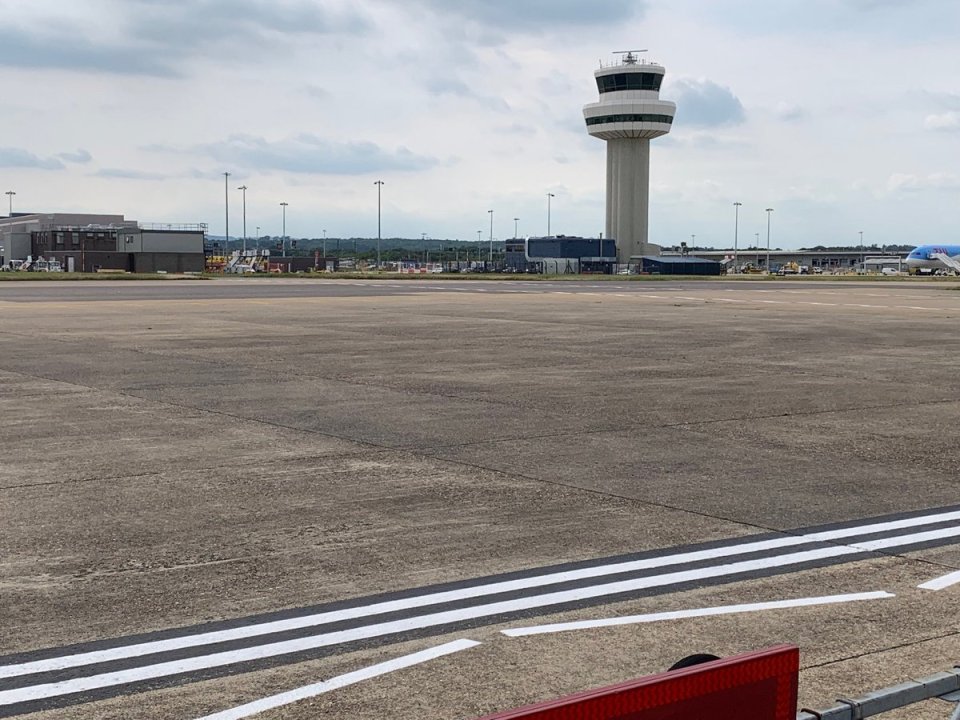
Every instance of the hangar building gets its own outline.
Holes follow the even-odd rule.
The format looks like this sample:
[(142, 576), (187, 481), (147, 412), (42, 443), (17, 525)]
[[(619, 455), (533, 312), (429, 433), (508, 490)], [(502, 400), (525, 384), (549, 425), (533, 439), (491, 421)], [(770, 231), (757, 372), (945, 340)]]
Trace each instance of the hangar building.
[(99, 270), (111, 270), (148, 273), (162, 271), (171, 273), (202, 272), (205, 264), (204, 248), (205, 224), (180, 225), (166, 224), (144, 224), (124, 219), (124, 215), (50, 213), (17, 213), (0, 219), (0, 266), (12, 261), (42, 258), (59, 260), (66, 271), (95, 272)]

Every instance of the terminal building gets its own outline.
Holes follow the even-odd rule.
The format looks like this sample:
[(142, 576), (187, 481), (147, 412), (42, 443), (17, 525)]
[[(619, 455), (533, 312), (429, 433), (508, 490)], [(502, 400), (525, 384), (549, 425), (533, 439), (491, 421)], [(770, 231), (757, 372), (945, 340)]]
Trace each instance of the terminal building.
[(7, 266), (12, 262), (25, 264), (24, 270), (40, 259), (58, 261), (64, 270), (71, 272), (119, 271), (141, 273), (166, 272), (170, 273), (203, 272), (205, 260), (204, 250), (205, 224), (180, 225), (158, 224), (145, 224), (126, 219), (122, 215), (53, 213), (15, 213), (9, 217), (0, 217), (0, 265)]
[[(776, 272), (782, 267), (790, 265), (803, 266), (826, 273), (838, 273), (877, 270), (883, 267), (898, 267), (902, 265), (909, 251), (880, 251), (876, 248), (866, 248), (862, 250), (817, 250), (813, 249), (787, 250), (772, 250), (749, 248), (736, 251), (731, 249), (721, 250), (698, 249), (693, 252), (699, 257), (719, 262), (732, 272), (736, 272), (735, 266), (742, 268), (748, 264), (763, 271)], [(684, 255), (684, 251), (679, 248), (673, 250), (662, 250), (661, 255), (674, 257)]]
[(615, 241), (610, 239), (588, 238), (558, 235), (546, 237), (516, 238), (505, 240), (505, 266), (515, 272), (535, 272), (549, 274), (601, 273), (608, 274), (615, 272), (617, 251)]

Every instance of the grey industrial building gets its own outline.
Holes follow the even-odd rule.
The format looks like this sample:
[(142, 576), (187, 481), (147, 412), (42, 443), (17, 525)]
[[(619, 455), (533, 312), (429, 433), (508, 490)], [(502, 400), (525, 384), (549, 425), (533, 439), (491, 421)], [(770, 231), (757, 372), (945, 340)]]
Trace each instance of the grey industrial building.
[(122, 215), (55, 213), (16, 213), (9, 217), (0, 217), (0, 266), (15, 260), (25, 261), (32, 259), (58, 260), (66, 271), (93, 272), (104, 270), (144, 273), (160, 272), (177, 273), (203, 271), (205, 262), (204, 247), (205, 225), (144, 224), (125, 219)]

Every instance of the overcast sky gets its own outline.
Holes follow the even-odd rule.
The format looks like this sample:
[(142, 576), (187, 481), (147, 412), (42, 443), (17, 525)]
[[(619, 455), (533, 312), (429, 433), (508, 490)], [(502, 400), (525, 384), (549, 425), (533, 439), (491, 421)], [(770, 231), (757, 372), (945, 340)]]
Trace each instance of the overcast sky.
[(281, 201), (288, 201), (287, 230), (293, 236), (376, 236), (376, 179), (383, 179), (383, 236), (487, 238), (492, 207), (497, 238), (511, 237), (518, 216), (521, 235), (546, 233), (546, 192), (553, 192), (553, 232), (595, 236), (604, 230), (605, 146), (585, 131), (581, 106), (598, 98), (592, 72), (616, 50), (649, 47), (647, 58), (667, 67), (661, 97), (679, 104), (672, 134), (652, 142), (651, 241), (671, 246), (696, 234), (696, 245), (728, 246), (734, 239), (734, 201), (740, 201), (740, 246), (766, 239), (765, 207), (773, 207), (773, 245), (857, 244), (861, 229), (868, 244), (956, 241), (960, 209), (960, 4), (954, 0), (31, 0), (0, 0), (0, 62), (4, 87), (0, 127), (0, 191), (16, 190), (15, 211), (115, 212), (149, 222), (207, 222), (215, 235), (224, 229), (224, 171), (230, 171), (231, 234), (240, 234), (240, 184), (247, 184), (247, 231), (280, 234)]

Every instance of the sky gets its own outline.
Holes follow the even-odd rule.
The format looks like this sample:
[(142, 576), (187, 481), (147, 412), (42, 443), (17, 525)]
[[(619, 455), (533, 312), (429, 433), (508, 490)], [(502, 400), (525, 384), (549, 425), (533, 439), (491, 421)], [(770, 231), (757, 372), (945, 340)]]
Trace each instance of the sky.
[(646, 58), (667, 68), (660, 96), (679, 105), (671, 134), (651, 142), (650, 241), (663, 245), (733, 246), (735, 227), (741, 247), (766, 242), (768, 206), (773, 247), (858, 244), (861, 230), (868, 245), (958, 241), (960, 185), (960, 4), (953, 0), (81, 0), (0, 0), (0, 64), (4, 98), (0, 113), (0, 191), (14, 190), (14, 211), (120, 213), (143, 222), (208, 223), (211, 234), (223, 234), (228, 193), (231, 236), (242, 234), (241, 185), (246, 186), (247, 234), (280, 234), (285, 201), (288, 236), (376, 237), (378, 180), (382, 180), (382, 236), (487, 239), (492, 208), (495, 238), (546, 234), (548, 192), (553, 233), (596, 236), (604, 230), (605, 146), (586, 134), (581, 107), (598, 99), (592, 72), (619, 50), (647, 48)]

